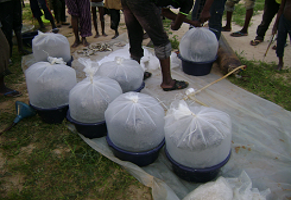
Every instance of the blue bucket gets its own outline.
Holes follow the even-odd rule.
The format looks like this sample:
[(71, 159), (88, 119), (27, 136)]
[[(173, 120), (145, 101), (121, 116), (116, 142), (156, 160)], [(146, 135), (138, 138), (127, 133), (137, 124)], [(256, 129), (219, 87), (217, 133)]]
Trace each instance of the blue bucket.
[(166, 148), (165, 147), (165, 152), (166, 156), (170, 162), (171, 162), (174, 173), (179, 177), (187, 181), (194, 182), (200, 182), (202, 183), (210, 181), (214, 179), (218, 174), (220, 170), (220, 168), (224, 166), (229, 160), (231, 155), (231, 150), (229, 153), (226, 159), (224, 160), (220, 163), (216, 165), (210, 167), (202, 168), (191, 168), (180, 164), (171, 158)]
[(206, 62), (197, 62), (189, 61), (183, 58), (182, 57), (179, 53), (178, 55), (178, 59), (179, 57), (182, 61), (182, 64), (183, 72), (189, 75), (198, 76), (203, 76), (209, 74), (211, 70), (213, 64), (217, 59), (217, 55), (216, 58), (210, 61)]
[(108, 144), (112, 149), (114, 155), (121, 160), (131, 162), (139, 166), (144, 166), (148, 165), (152, 163), (157, 159), (159, 154), (159, 150), (163, 147), (165, 143), (165, 139), (155, 148), (148, 151), (142, 152), (131, 152), (123, 150), (114, 145), (108, 136), (106, 138)]
[(97, 123), (82, 123), (75, 120), (70, 116), (70, 110), (67, 111), (66, 119), (73, 124), (74, 124), (77, 131), (84, 136), (90, 139), (97, 138), (99, 138), (107, 135), (107, 129), (105, 121), (104, 121)]
[(44, 109), (36, 107), (30, 104), (31, 107), (36, 110), (37, 113), (40, 117), (43, 122), (50, 124), (61, 124), (65, 118), (67, 111), (69, 108), (69, 106), (67, 105), (54, 108), (48, 109)]

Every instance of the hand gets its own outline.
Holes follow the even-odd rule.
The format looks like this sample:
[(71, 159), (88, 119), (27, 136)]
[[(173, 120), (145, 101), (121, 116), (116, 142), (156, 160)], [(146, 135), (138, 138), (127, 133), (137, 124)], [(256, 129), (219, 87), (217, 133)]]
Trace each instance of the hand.
[(180, 25), (176, 24), (175, 21), (172, 21), (171, 24), (171, 29), (174, 30), (178, 30), (180, 27)]
[(204, 11), (204, 9), (201, 13), (199, 21), (202, 23), (203, 23), (209, 20), (211, 16), (209, 11)]
[(277, 28), (276, 23), (273, 27), (272, 31), (272, 35), (275, 35), (277, 32)]
[(195, 21), (191, 21), (190, 24), (191, 25), (195, 27), (201, 27), (202, 25), (202, 23), (198, 20), (193, 20)]

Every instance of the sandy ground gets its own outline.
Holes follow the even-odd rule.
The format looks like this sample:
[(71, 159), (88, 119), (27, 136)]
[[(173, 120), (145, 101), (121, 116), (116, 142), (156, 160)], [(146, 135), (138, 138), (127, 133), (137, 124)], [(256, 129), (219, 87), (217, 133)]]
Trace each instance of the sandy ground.
[[(270, 48), (265, 58), (264, 55), (266, 51), (270, 40), (272, 30), (272, 26), (274, 22), (275, 18), (273, 20), (267, 32), (266, 33), (266, 37), (264, 42), (255, 47), (250, 45), (250, 41), (255, 38), (256, 34), (256, 30), (262, 19), (262, 14), (261, 11), (259, 15), (253, 16), (252, 20), (250, 24), (248, 36), (238, 37), (234, 37), (230, 36), (230, 32), (222, 32), (222, 33), (228, 42), (231, 48), (236, 52), (249, 60), (262, 61), (270, 63), (273, 62), (278, 63), (278, 59), (276, 55), (275, 51)], [(110, 18), (107, 14), (105, 17), (105, 31), (108, 36), (106, 37), (101, 36), (98, 38), (94, 38), (95, 32), (93, 25), (92, 27), (92, 33), (94, 34), (86, 39), (91, 43), (109, 40), (113, 37), (114, 31), (110, 29)], [(291, 47), (290, 40), (287, 38), (288, 45), (285, 49), (284, 62), (285, 68), (291, 68)], [(70, 44), (73, 44), (75, 38), (71, 29), (66, 26), (62, 26), (59, 33), (65, 35), (68, 39)], [(177, 39), (180, 40), (182, 36), (186, 33), (189, 27), (189, 24), (184, 24), (181, 29), (172, 33), (169, 37), (177, 36)], [(120, 35), (126, 34), (126, 27), (124, 21), (124, 17), (121, 13), (121, 20), (119, 29)], [(240, 26), (233, 24), (232, 27), (232, 32), (236, 31), (241, 30)], [(80, 47), (70, 49), (72, 53), (77, 50), (83, 48), (82, 44)], [(146, 45), (149, 43), (150, 39), (146, 39), (143, 44)], [(98, 24), (99, 31), (101, 31), (100, 24)], [(71, 20), (68, 14), (68, 23)], [(221, 23), (225, 26), (225, 20)], [(276, 41), (270, 46), (272, 47), (276, 42)]]

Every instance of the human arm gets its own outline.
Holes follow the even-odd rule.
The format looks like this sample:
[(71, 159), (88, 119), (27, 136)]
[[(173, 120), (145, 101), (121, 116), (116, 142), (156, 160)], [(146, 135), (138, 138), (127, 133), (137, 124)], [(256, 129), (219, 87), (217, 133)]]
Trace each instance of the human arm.
[(212, 5), (214, 1), (215, 0), (206, 0), (205, 4), (202, 11), (200, 15), (199, 21), (202, 23), (203, 23), (209, 20), (211, 16), (210, 13), (210, 8)]
[(275, 35), (277, 33), (279, 21), (280, 17), (283, 13), (286, 0), (282, 0), (278, 11), (277, 15), (272, 31), (272, 35)]
[(200, 22), (196, 20), (196, 21), (191, 20), (186, 18), (186, 15), (181, 13), (176, 14), (171, 11), (170, 9), (166, 8), (162, 8), (162, 15), (169, 19), (173, 20), (171, 24), (171, 29), (174, 30), (178, 30), (182, 24), (184, 22), (196, 27), (200, 27), (201, 25), (201, 23)]

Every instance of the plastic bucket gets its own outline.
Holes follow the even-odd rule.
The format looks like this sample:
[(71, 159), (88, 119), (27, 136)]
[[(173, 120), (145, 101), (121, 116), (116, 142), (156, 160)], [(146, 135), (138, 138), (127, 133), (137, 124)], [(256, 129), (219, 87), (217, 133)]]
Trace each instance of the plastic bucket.
[(143, 81), (140, 87), (133, 91), (136, 92), (140, 92), (145, 86), (145, 82)]
[(38, 31), (35, 31), (31, 32), (23, 33), (22, 36), (23, 45), (30, 48), (32, 47), (32, 41), (35, 36), (38, 35)]
[(166, 148), (165, 147), (165, 152), (166, 156), (170, 162), (171, 162), (174, 173), (181, 178), (187, 181), (194, 182), (206, 182), (210, 181), (215, 178), (218, 174), (220, 170), (220, 168), (224, 166), (229, 160), (231, 155), (231, 150), (229, 153), (226, 159), (224, 160), (220, 163), (216, 165), (210, 167), (202, 168), (191, 168), (180, 164), (171, 158)]
[(198, 76), (203, 76), (209, 74), (211, 70), (212, 66), (214, 62), (215, 60), (216, 62), (217, 57), (217, 55), (215, 59), (214, 59), (208, 62), (197, 62), (189, 61), (183, 58), (182, 57), (179, 53), (178, 55), (178, 59), (179, 57), (182, 61), (182, 64), (183, 72), (189, 75)]
[(44, 109), (36, 107), (30, 104), (31, 107), (37, 111), (37, 113), (40, 117), (43, 122), (50, 124), (61, 124), (63, 121), (69, 108), (69, 106), (67, 105), (55, 108), (48, 109)]
[(73, 124), (74, 124), (77, 131), (84, 136), (90, 139), (97, 138), (99, 138), (107, 135), (107, 129), (105, 121), (97, 123), (82, 123), (75, 120), (70, 116), (70, 110), (67, 111), (66, 119)]
[(131, 152), (123, 150), (115, 146), (112, 142), (108, 136), (106, 138), (108, 144), (112, 149), (113, 152), (115, 156), (121, 160), (131, 162), (139, 166), (144, 166), (148, 165), (152, 163), (157, 159), (159, 154), (159, 150), (163, 147), (165, 143), (165, 139), (155, 148), (148, 151), (142, 152)]

